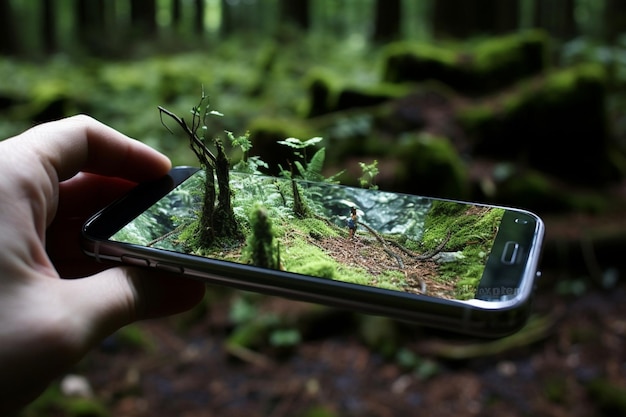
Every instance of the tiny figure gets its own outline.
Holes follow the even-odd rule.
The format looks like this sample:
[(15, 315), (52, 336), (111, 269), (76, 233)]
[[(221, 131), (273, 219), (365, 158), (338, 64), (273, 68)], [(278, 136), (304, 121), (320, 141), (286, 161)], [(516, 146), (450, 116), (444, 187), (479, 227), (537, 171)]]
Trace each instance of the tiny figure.
[(350, 212), (350, 216), (347, 221), (349, 230), (349, 238), (353, 240), (357, 227), (358, 219), (356, 207), (351, 207)]

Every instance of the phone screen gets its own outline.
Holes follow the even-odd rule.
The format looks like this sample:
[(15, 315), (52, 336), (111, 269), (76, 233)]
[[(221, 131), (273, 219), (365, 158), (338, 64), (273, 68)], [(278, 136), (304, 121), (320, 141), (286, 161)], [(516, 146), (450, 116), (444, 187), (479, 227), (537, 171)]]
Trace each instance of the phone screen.
[(200, 247), (197, 243), (204, 202), (205, 173), (200, 169), (113, 234), (109, 240), (237, 263), (272, 268), (304, 275), (405, 293), (423, 295), (450, 300), (506, 300), (515, 297), (519, 289), (537, 229), (535, 216), (528, 213), (497, 207), (421, 197), (377, 190), (348, 187), (330, 183), (300, 181), (231, 172), (230, 176), (231, 204), (239, 229), (230, 236), (217, 236), (209, 247)]

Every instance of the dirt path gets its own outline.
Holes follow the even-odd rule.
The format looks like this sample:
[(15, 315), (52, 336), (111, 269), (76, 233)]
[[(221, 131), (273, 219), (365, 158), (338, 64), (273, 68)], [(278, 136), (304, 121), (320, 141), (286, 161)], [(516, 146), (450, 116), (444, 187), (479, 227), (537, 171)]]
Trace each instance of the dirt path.
[(403, 287), (405, 291), (417, 294), (422, 294), (422, 282), (425, 286), (427, 295), (445, 298), (453, 298), (454, 290), (454, 282), (442, 283), (437, 280), (438, 272), (438, 264), (431, 260), (416, 260), (402, 255), (400, 251), (394, 251), (402, 259), (403, 269), (399, 266), (398, 261), (387, 253), (382, 245), (372, 237), (367, 235), (367, 232), (361, 232), (353, 240), (343, 237), (333, 237), (316, 240), (311, 242), (322, 249), (339, 263), (353, 267), (362, 268), (375, 277), (369, 284), (375, 286), (381, 282), (376, 277), (383, 278), (383, 273), (390, 270), (401, 271), (406, 277)]

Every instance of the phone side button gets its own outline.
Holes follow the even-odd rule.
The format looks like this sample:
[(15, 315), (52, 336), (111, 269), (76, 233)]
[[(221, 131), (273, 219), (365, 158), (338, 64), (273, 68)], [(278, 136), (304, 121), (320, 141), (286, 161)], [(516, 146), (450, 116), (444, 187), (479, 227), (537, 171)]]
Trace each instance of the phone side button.
[(520, 247), (519, 243), (512, 241), (508, 241), (505, 245), (504, 249), (501, 256), (501, 262), (507, 265), (511, 265), (515, 264), (518, 254)]
[(138, 257), (127, 255), (122, 255), (121, 258), (122, 262), (129, 265), (144, 267), (148, 267), (150, 262), (146, 259)]
[(184, 270), (183, 268), (178, 266), (165, 263), (157, 263), (155, 268), (172, 273), (181, 274), (185, 271)]

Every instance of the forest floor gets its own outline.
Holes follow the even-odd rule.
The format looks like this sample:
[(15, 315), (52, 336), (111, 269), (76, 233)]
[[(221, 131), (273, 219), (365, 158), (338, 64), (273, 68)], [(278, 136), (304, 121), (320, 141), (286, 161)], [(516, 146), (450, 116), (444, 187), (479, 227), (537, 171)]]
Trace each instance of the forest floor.
[[(555, 416), (624, 415), (626, 392), (626, 282), (621, 278), (608, 288), (599, 288), (580, 276), (586, 272), (555, 267), (548, 249), (548, 265), (538, 283), (533, 314), (527, 327), (511, 337), (497, 340), (480, 340), (451, 335), (390, 320), (333, 309), (324, 309), (321, 315), (319, 306), (275, 297), (261, 297), (255, 308), (258, 316), (273, 314), (300, 323), (301, 341), (282, 347), (263, 342), (250, 348), (233, 346), (231, 338), (236, 329), (232, 319), (233, 300), (241, 296), (239, 292), (216, 288), (209, 288), (209, 299), (204, 308), (188, 316), (142, 322), (133, 326), (143, 342), (134, 344), (123, 341), (121, 333), (114, 335), (89, 355), (73, 372), (85, 377), (91, 386), (95, 399), (105, 407), (109, 415), (125, 417), (156, 416), (206, 417), (297, 416), (307, 417), (428, 415), (433, 416)], [(559, 220), (548, 224), (550, 248), (554, 240), (577, 233), (570, 222)], [(606, 224), (626, 229), (623, 217), (609, 220)], [(70, 415), (53, 408), (35, 415)], [(350, 257), (347, 247), (356, 243), (343, 240), (345, 244), (334, 243)]]
[[(442, 282), (437, 279), (437, 263), (430, 259), (422, 260), (416, 260), (404, 259), (402, 264), (403, 268), (400, 268), (396, 260), (389, 255), (381, 244), (374, 239), (357, 233), (354, 239), (339, 237), (325, 238), (313, 243), (330, 255), (340, 264), (352, 267), (362, 268), (376, 277), (390, 270), (397, 270), (402, 272), (405, 276), (403, 287), (405, 291), (417, 294), (422, 294), (422, 286), (429, 295), (450, 298), (454, 291), (454, 282)], [(369, 285), (376, 286), (380, 283), (374, 279)]]
[[(142, 323), (140, 328), (153, 340), (154, 350), (149, 352), (125, 349), (110, 351), (104, 347), (90, 354), (84, 365), (84, 373), (98, 396), (114, 416), (390, 416), (422, 414), (436, 416), (482, 415), (515, 416), (532, 415), (559, 416), (618, 415), (623, 412), (623, 401), (610, 397), (623, 395), (625, 391), (626, 335), (626, 286), (622, 284), (609, 293), (593, 291), (574, 299), (544, 293), (538, 295), (536, 314), (549, 316), (552, 324), (539, 340), (532, 340), (498, 351), (493, 349), (494, 343), (455, 339), (422, 329), (401, 326), (404, 352), (412, 352), (420, 358), (421, 366), (411, 369), (379, 353), (366, 343), (356, 324), (361, 320), (348, 313), (336, 312), (311, 336), (285, 351), (269, 347), (243, 355), (232, 351), (224, 339), (230, 330), (226, 302), (211, 306), (205, 317), (184, 332), (174, 331), (170, 322), (161, 320)], [(311, 308), (308, 304), (268, 297), (262, 308), (286, 314), (298, 314)], [(468, 351), (467, 358), (447, 359), (441, 352), (459, 347)], [(477, 345), (479, 353), (468, 354)]]

